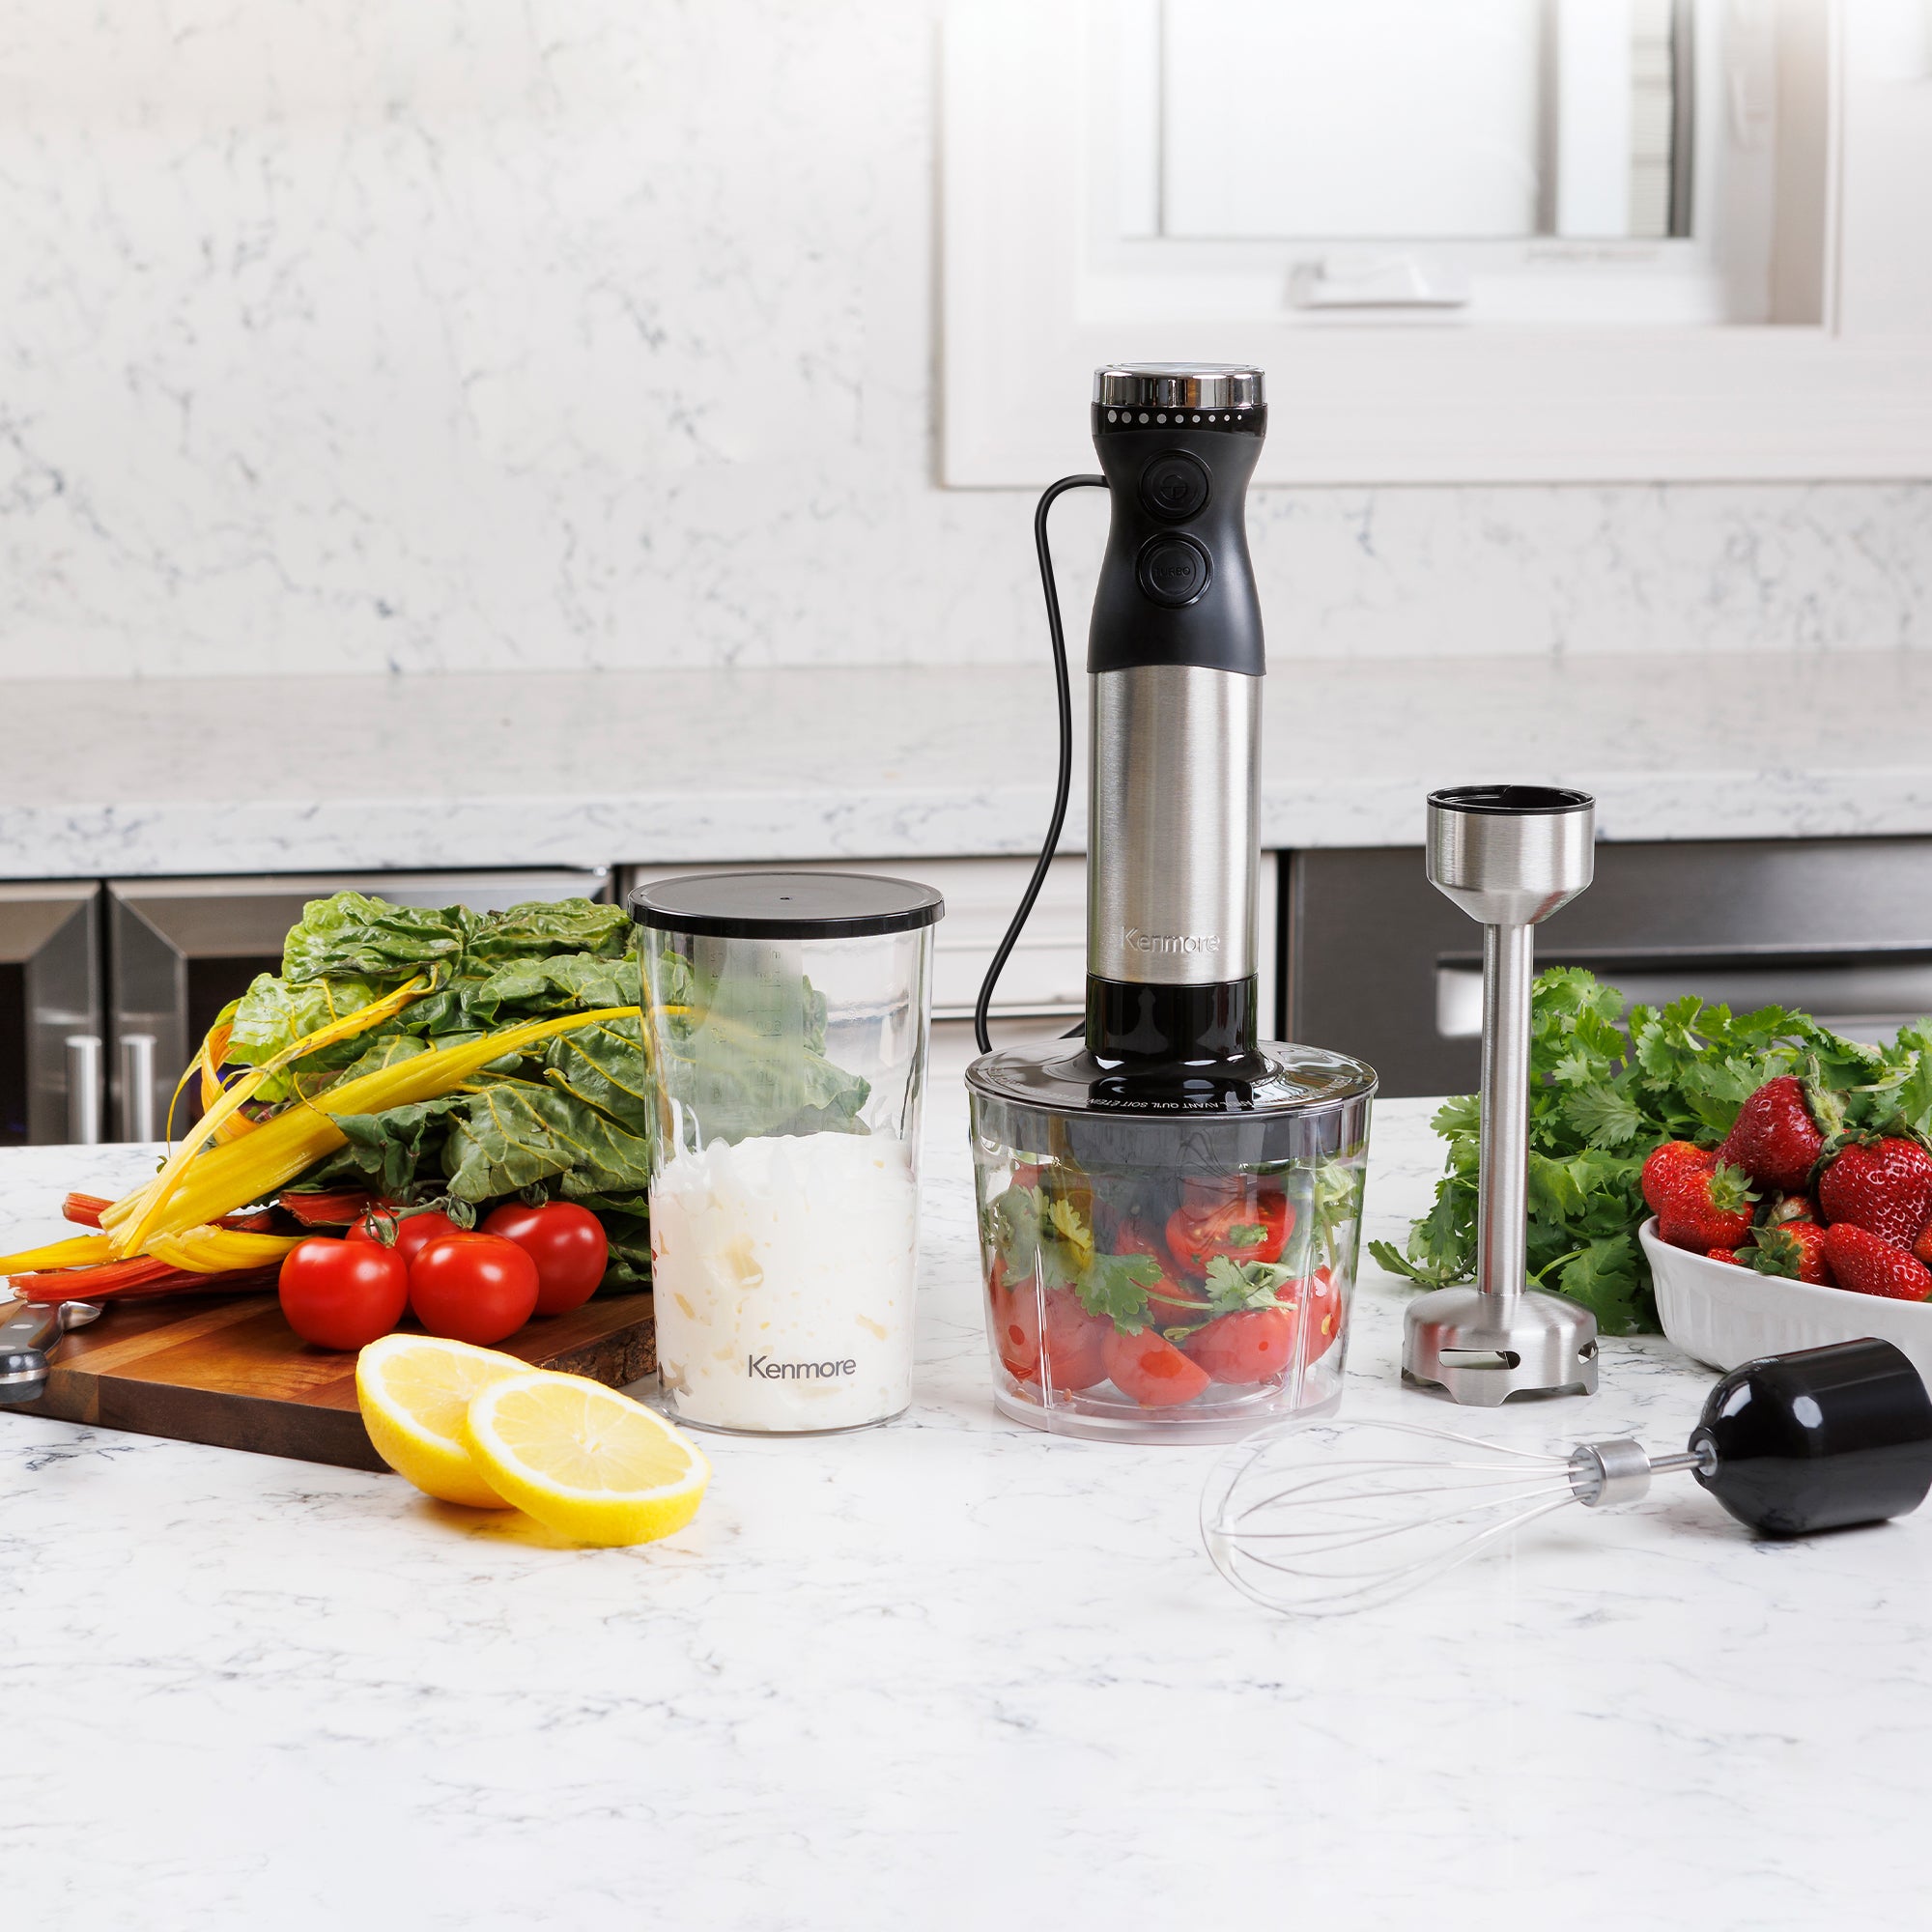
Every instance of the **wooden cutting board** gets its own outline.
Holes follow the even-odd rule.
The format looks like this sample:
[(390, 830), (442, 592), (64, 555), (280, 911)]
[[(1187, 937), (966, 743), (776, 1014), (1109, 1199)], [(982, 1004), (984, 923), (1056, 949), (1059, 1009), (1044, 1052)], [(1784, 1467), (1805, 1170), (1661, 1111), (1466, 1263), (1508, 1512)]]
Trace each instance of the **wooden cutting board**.
[[(65, 1336), (55, 1353), (44, 1394), (32, 1403), (0, 1408), (0, 1413), (31, 1414), (348, 1467), (384, 1470), (361, 1420), (355, 1392), (355, 1355), (310, 1349), (288, 1327), (273, 1293), (176, 1299), (110, 1307), (97, 1322)], [(597, 1297), (572, 1313), (536, 1320), (499, 1348), (536, 1367), (567, 1371), (619, 1387), (654, 1372), (657, 1364), (650, 1293)]]

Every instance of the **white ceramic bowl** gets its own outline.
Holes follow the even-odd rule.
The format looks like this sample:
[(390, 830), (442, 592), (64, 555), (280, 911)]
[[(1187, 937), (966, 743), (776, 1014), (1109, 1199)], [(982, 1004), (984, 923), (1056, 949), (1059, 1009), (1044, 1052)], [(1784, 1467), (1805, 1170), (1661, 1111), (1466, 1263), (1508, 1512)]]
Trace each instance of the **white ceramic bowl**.
[(1644, 1221), (1638, 1235), (1653, 1273), (1662, 1330), (1675, 1345), (1701, 1361), (1724, 1371), (1765, 1355), (1870, 1337), (1892, 1341), (1932, 1384), (1932, 1303), (1908, 1302), (1763, 1274), (1667, 1244), (1659, 1237), (1655, 1217)]

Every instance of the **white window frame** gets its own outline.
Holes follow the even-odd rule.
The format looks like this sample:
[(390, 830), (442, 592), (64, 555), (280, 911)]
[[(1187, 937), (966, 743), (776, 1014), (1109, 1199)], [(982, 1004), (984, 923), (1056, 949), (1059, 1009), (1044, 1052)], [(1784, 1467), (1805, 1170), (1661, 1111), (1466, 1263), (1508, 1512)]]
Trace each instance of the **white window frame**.
[[(1221, 243), (1121, 241), (1118, 185), (1099, 178), (1094, 24), (1087, 0), (958, 0), (947, 18), (944, 65), (943, 253), (944, 481), (957, 487), (1031, 487), (1092, 463), (1084, 404), (1094, 366), (1125, 358), (1253, 361), (1267, 369), (1272, 424), (1256, 480), (1264, 485), (1895, 478), (1932, 476), (1932, 73), (1902, 69), (1887, 0), (1779, 0), (1781, 32), (1809, 43), (1826, 83), (1803, 100), (1780, 97), (1777, 215), (1769, 298), (1775, 323), (1495, 323), (1437, 310), (1386, 316), (1295, 313), (1278, 277), (1258, 281)], [(1159, 272), (1122, 268), (1136, 249), (1162, 251)]]

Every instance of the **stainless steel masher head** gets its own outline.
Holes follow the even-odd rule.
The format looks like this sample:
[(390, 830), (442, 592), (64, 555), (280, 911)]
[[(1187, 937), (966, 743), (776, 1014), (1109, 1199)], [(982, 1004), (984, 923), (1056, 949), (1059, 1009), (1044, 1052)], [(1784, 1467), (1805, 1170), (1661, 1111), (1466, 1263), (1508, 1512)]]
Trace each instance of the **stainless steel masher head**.
[(1411, 1302), (1405, 1317), (1404, 1380), (1441, 1389), (1459, 1403), (1493, 1406), (1516, 1396), (1594, 1392), (1597, 1385), (1597, 1330), (1594, 1317), (1569, 1298), (1528, 1287), (1525, 1257), (1531, 985), (1534, 970), (1533, 928), (1587, 888), (1594, 873), (1594, 799), (1579, 790), (1521, 785), (1478, 785), (1437, 790), (1428, 800), (1427, 858), (1429, 881), (1484, 926), (1484, 972), (1478, 1236), (1476, 1284), (1435, 1290)]
[(101, 1304), (77, 1301), (43, 1304), (16, 1302), (0, 1324), (0, 1406), (32, 1402), (43, 1392), (49, 1372), (49, 1360), (62, 1335), (97, 1320), (103, 1311)]

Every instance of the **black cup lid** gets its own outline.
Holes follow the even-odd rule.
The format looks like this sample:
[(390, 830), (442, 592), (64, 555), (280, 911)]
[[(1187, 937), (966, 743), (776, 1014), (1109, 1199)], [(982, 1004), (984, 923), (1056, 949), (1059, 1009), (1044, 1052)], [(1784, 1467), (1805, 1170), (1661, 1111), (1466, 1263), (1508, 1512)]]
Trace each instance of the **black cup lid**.
[(632, 921), (646, 927), (707, 937), (824, 940), (877, 936), (915, 930), (934, 924), (944, 914), (944, 899), (937, 890), (911, 880), (847, 872), (761, 870), (688, 874), (633, 889), (626, 900)]

